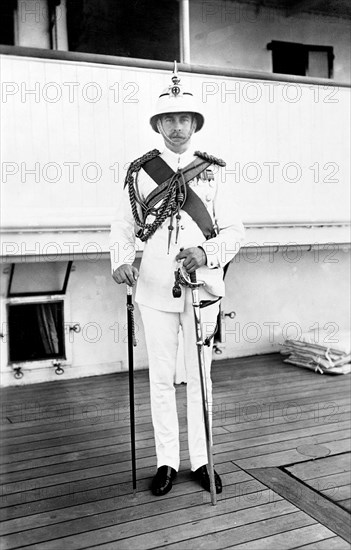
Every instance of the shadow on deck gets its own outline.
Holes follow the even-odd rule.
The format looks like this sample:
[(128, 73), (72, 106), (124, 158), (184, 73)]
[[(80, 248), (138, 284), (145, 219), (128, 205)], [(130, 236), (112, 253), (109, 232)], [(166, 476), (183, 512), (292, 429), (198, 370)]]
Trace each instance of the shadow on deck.
[(160, 548), (261, 550), (266, 549), (350, 549), (350, 455), (350, 379), (346, 376), (321, 375), (283, 363), (279, 354), (215, 362), (213, 366), (214, 398), (213, 422), (215, 463), (225, 485), (216, 507), (211, 506), (209, 496), (190, 478), (185, 419), (185, 386), (178, 386), (177, 394), (181, 434), (181, 468), (172, 491), (162, 499), (153, 497), (148, 488), (155, 471), (155, 455), (150, 410), (147, 371), (138, 371), (135, 376), (137, 433), (137, 495), (132, 495), (129, 432), (128, 378), (126, 373), (2, 389), (2, 480), (1, 517), (2, 549), (26, 548), (49, 550), (102, 548), (115, 550)]

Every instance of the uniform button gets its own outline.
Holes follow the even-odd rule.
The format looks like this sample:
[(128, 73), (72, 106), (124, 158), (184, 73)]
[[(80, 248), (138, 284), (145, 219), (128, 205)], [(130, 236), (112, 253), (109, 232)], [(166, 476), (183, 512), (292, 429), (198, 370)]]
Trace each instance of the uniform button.
[(180, 228), (182, 230), (184, 230), (185, 229), (183, 225), (181, 225)]
[(206, 201), (209, 202), (212, 200), (212, 195), (208, 194), (206, 196)]

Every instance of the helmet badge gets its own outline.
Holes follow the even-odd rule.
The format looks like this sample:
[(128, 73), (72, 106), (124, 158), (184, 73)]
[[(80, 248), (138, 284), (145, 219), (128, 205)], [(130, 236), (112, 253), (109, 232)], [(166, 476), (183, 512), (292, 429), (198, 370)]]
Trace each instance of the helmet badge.
[(178, 62), (174, 61), (174, 67), (172, 79), (171, 79), (173, 83), (173, 86), (169, 87), (171, 88), (171, 93), (176, 97), (179, 95), (180, 91), (180, 87), (179, 82), (180, 84), (180, 79), (178, 75), (177, 68), (177, 63)]

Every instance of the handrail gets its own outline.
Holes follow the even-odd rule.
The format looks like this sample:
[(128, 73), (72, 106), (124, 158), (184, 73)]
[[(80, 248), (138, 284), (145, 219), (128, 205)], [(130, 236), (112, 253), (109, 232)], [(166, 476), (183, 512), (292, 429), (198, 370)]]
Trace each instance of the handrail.
[[(46, 49), (18, 46), (0, 45), (0, 55), (7, 55), (73, 62), (103, 64), (133, 68), (140, 68), (158, 70), (173, 71), (173, 62), (154, 60), (113, 56), (109, 55)], [(285, 82), (300, 84), (311, 84), (327, 86), (351, 88), (351, 83), (343, 82), (330, 79), (308, 77), (267, 72), (246, 70), (215, 66), (208, 66), (193, 64), (179, 63), (178, 68), (180, 72), (206, 75), (258, 80), (263, 80)]]

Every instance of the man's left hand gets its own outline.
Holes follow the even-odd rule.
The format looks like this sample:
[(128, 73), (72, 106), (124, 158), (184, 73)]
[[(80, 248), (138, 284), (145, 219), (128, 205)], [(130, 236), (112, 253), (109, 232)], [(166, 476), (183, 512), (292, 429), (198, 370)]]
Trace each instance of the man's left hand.
[(192, 247), (180, 251), (176, 257), (176, 261), (184, 260), (183, 265), (187, 272), (191, 273), (195, 271), (200, 267), (207, 264), (207, 259), (205, 251), (200, 247)]

